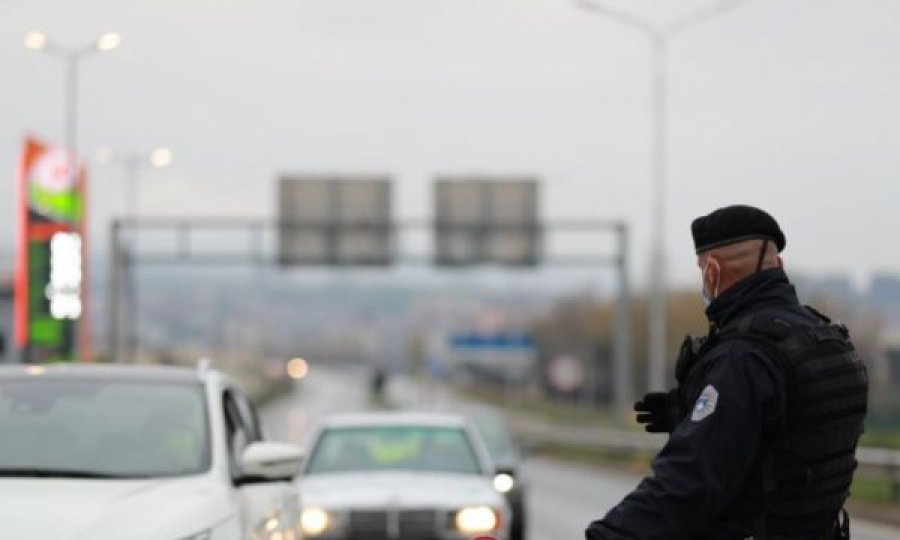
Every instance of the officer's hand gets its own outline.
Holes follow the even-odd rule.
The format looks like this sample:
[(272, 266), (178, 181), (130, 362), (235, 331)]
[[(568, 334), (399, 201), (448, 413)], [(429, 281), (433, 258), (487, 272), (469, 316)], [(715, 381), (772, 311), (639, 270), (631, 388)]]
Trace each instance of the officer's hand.
[(666, 392), (652, 392), (647, 394), (635, 404), (634, 409), (637, 413), (637, 423), (645, 424), (645, 431), (652, 433), (671, 433), (682, 418), (682, 412), (678, 397), (677, 388)]

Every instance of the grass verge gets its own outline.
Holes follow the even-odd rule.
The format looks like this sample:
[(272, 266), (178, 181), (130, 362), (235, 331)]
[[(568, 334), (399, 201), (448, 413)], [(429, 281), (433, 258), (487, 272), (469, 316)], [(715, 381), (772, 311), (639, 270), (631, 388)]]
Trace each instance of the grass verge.
[(900, 431), (893, 429), (867, 428), (866, 432), (862, 436), (860, 444), (863, 446), (867, 446), (900, 450)]
[(469, 386), (454, 389), (463, 397), (495, 406), (511, 414), (527, 416), (544, 421), (579, 426), (606, 427), (621, 427), (622, 423), (617, 421), (616, 417), (610, 410), (571, 403), (560, 402), (544, 398), (530, 396), (526, 397), (508, 394), (493, 388), (473, 386)]
[(649, 454), (617, 451), (603, 448), (572, 445), (551, 441), (546, 441), (536, 445), (539, 455), (563, 461), (601, 467), (607, 467), (639, 475), (647, 475), (650, 471), (649, 464), (653, 456)]
[[(646, 475), (650, 473), (650, 463), (654, 454), (643, 452), (625, 452), (595, 447), (564, 444), (553, 441), (535, 441), (539, 455), (564, 461), (599, 467), (608, 467), (638, 475)], [(900, 526), (900, 503), (893, 482), (887, 477), (864, 475), (858, 473), (855, 477), (851, 492), (850, 506), (861, 515), (870, 519)]]

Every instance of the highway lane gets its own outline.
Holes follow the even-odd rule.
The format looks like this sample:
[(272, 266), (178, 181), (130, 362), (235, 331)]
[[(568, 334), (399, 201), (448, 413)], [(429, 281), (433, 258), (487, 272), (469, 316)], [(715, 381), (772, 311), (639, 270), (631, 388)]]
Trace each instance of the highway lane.
[[(530, 540), (558, 540), (583, 538), (584, 529), (589, 522), (603, 515), (637, 484), (640, 478), (626, 472), (558, 462), (542, 458), (533, 458), (526, 463), (526, 470), (530, 481), (529, 520)], [(312, 368), (307, 379), (298, 384), (290, 394), (274, 401), (261, 411), (261, 416), (268, 438), (302, 444), (314, 423), (330, 414), (368, 409), (367, 373), (360, 369), (337, 370)], [(456, 399), (440, 389), (426, 388), (395, 380), (390, 386), (391, 396), (398, 402), (419, 408), (452, 410)], [(853, 524), (853, 540), (894, 540), (900, 537), (900, 530), (855, 520)]]
[(316, 423), (331, 414), (368, 410), (367, 373), (360, 369), (317, 369), (313, 368), (305, 380), (296, 382), (293, 389), (290, 393), (275, 400), (260, 411), (260, 415), (267, 438), (303, 445), (307, 436)]
[(577, 539), (583, 537), (585, 527), (592, 521), (600, 517), (635, 487), (635, 480), (633, 476), (613, 471), (601, 470), (585, 466), (571, 465), (549, 460), (536, 458), (527, 462), (531, 491), (529, 505), (531, 513), (529, 517), (530, 540), (549, 540), (566, 538)]
[[(529, 474), (533, 489), (529, 507), (531, 511), (531, 540), (583, 539), (584, 528), (589, 522), (602, 516), (635, 486), (641, 478), (626, 473), (584, 466), (566, 464), (543, 459), (534, 459), (529, 462)], [(900, 537), (900, 530), (858, 520), (852, 520), (852, 536), (854, 540), (895, 540)]]

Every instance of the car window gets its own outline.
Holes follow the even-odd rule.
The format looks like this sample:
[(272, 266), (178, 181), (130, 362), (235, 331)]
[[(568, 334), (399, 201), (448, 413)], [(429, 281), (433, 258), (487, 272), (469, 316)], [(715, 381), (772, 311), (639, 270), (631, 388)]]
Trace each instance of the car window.
[(251, 441), (250, 432), (241, 413), (233, 390), (226, 390), (222, 396), (222, 404), (226, 427), (226, 442), (228, 451), (229, 463), (229, 468), (232, 479), (238, 479), (241, 475), (240, 459), (244, 450)]
[(481, 470), (475, 453), (466, 432), (462, 428), (447, 427), (390, 426), (370, 427), (344, 427), (327, 429), (320, 436), (311, 456), (307, 470), (308, 474), (361, 471), (395, 470), (479, 474)]
[(102, 379), (64, 379), (49, 377), (0, 380), (0, 471), (66, 472), (70, 474), (101, 475), (116, 477), (148, 477), (193, 474), (207, 470), (209, 465), (208, 422), (203, 390), (199, 384), (151, 383)]
[(242, 424), (246, 431), (247, 436), (250, 442), (256, 442), (262, 440), (262, 432), (261, 427), (255, 407), (250, 402), (243, 393), (233, 388), (228, 390), (229, 395), (236, 405)]

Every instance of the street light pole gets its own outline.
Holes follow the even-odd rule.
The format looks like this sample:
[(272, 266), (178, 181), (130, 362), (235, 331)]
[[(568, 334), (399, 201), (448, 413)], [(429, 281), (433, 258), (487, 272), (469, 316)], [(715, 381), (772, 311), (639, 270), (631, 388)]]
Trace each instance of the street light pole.
[(65, 143), (72, 155), (77, 164), (77, 121), (78, 75), (78, 55), (70, 55), (65, 59), (66, 67), (66, 78), (67, 82), (66, 86), (65, 107), (66, 114), (65, 137)]
[(121, 37), (118, 33), (112, 32), (101, 35), (91, 45), (80, 48), (71, 48), (62, 46), (52, 41), (44, 33), (32, 31), (25, 35), (25, 48), (44, 52), (63, 61), (65, 65), (64, 128), (64, 136), (65, 144), (74, 161), (72, 169), (77, 168), (77, 128), (78, 70), (80, 61), (85, 58), (101, 52), (108, 52), (118, 48), (121, 42)]
[(127, 217), (134, 219), (139, 218), (139, 183), (140, 171), (144, 168), (166, 168), (173, 162), (174, 154), (170, 148), (161, 146), (154, 148), (150, 153), (134, 153), (121, 155), (117, 153), (110, 147), (102, 147), (97, 151), (96, 160), (102, 165), (121, 164), (125, 171), (125, 202), (124, 206)]
[(710, 6), (693, 11), (678, 18), (665, 26), (657, 27), (639, 16), (589, 0), (577, 0), (578, 6), (592, 13), (637, 30), (647, 39), (651, 46), (652, 78), (651, 87), (652, 169), (652, 213), (650, 261), (649, 310), (648, 389), (664, 389), (665, 381), (667, 323), (666, 314), (666, 261), (665, 244), (666, 196), (668, 165), (668, 59), (671, 40), (685, 30), (728, 12), (739, 5), (744, 0), (721, 0)]
[[(24, 40), (25, 47), (32, 50), (44, 52), (62, 61), (65, 68), (64, 101), (64, 119), (63, 134), (67, 155), (68, 174), (73, 181), (80, 173), (77, 144), (78, 94), (78, 69), (80, 60), (96, 53), (112, 51), (118, 47), (122, 39), (118, 33), (112, 32), (101, 35), (89, 46), (78, 49), (64, 47), (48, 39), (46, 35), (40, 32), (33, 31), (27, 33)], [(80, 345), (82, 361), (90, 358), (90, 310), (85, 310), (81, 316), (76, 330), (79, 334), (77, 341)], [(85, 240), (82, 244), (82, 267), (85, 285), (81, 289), (81, 301), (83, 306), (89, 306), (89, 286), (90, 280), (86, 277), (88, 266), (86, 218), (83, 217), (77, 231)], [(87, 198), (84, 186), (81, 193)]]
[(662, 389), (665, 381), (665, 362), (667, 329), (666, 310), (666, 265), (665, 244), (666, 200), (668, 149), (667, 141), (668, 109), (668, 42), (666, 36), (657, 36), (653, 42), (653, 146), (654, 150), (653, 167), (653, 220), (651, 266), (651, 280), (649, 314), (649, 345), (648, 384), (649, 389)]
[(140, 166), (140, 161), (138, 156), (130, 156), (123, 161), (123, 163), (126, 173), (126, 215), (132, 218), (137, 218), (139, 210), (139, 202), (138, 197)]
[[(119, 361), (137, 362), (138, 336), (136, 332), (138, 316), (138, 294), (134, 270), (130, 263), (137, 251), (137, 227), (133, 227), (127, 249), (120, 245), (121, 235), (120, 221), (115, 220), (111, 230), (110, 283), (107, 327), (109, 356)], [(139, 216), (139, 184), (141, 169), (146, 168), (164, 168), (171, 164), (174, 154), (168, 147), (158, 147), (147, 153), (118, 154), (108, 147), (104, 147), (98, 150), (96, 158), (100, 164), (105, 165), (116, 163), (121, 164), (125, 172), (125, 209), (127, 217), (135, 221)], [(123, 312), (120, 308), (120, 295), (123, 285), (126, 289), (127, 310)], [(125, 338), (125, 351), (121, 351), (120, 332), (123, 327), (129, 330)]]

